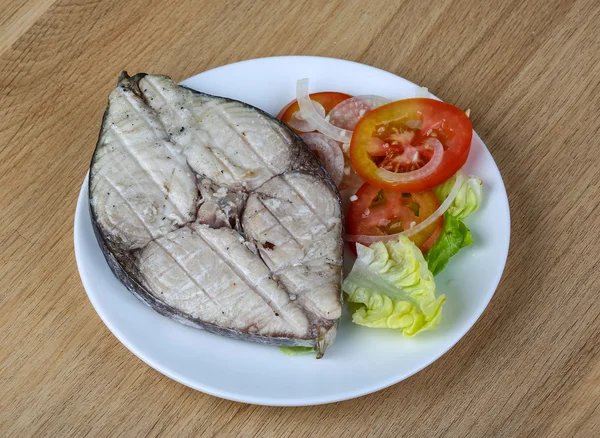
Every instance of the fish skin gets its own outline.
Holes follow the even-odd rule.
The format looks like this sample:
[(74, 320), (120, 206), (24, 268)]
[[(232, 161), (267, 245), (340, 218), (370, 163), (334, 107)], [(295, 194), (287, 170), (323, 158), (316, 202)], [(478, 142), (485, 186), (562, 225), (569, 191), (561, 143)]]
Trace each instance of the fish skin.
[[(106, 133), (110, 106), (106, 110), (103, 118), (101, 130), (90, 168), (90, 184), (89, 195), (93, 229), (105, 257), (111, 269), (118, 279), (139, 299), (154, 310), (181, 323), (202, 329), (212, 333), (237, 339), (279, 346), (306, 346), (317, 347), (317, 357), (321, 357), (326, 349), (334, 340), (341, 308), (341, 276), (342, 226), (341, 219), (334, 232), (339, 235), (339, 251), (332, 256), (338, 259), (334, 266), (339, 292), (336, 290), (338, 307), (329, 303), (334, 316), (330, 319), (324, 319), (305, 309), (304, 312), (312, 319), (310, 332), (305, 336), (278, 335), (274, 333), (267, 335), (252, 333), (242, 328), (233, 329), (195, 317), (166, 303), (149, 290), (137, 263), (141, 248), (124, 248), (117, 239), (112, 239), (110, 233), (99, 219), (98, 209), (94, 202), (95, 196), (92, 183), (95, 175), (95, 159)], [(337, 190), (319, 162), (298, 136), (290, 130), (282, 123), (260, 110), (238, 101), (212, 96), (183, 87), (178, 87), (189, 91), (194, 96), (201, 96), (208, 101), (218, 99), (244, 111), (255, 112), (275, 126), (290, 142), (287, 146), (290, 165), (279, 174), (297, 172), (311, 175), (316, 183), (332, 193), (339, 212), (342, 208)], [(169, 78), (158, 76), (148, 76), (143, 73), (130, 77), (124, 71), (119, 80), (118, 85), (127, 87), (134, 94), (138, 96), (148, 105), (148, 97), (140, 88), (140, 82), (149, 78), (165, 81)], [(158, 237), (152, 236), (152, 242), (194, 221), (182, 216), (182, 223), (176, 225), (174, 230), (161, 230)], [(251, 239), (243, 243), (257, 253), (262, 252), (256, 248), (257, 241)], [(255, 189), (259, 189), (270, 179), (279, 175), (271, 175), (260, 180)], [(224, 186), (233, 191), (244, 188), (225, 184)], [(171, 141), (175, 147), (180, 144), (176, 141)], [(199, 187), (200, 183), (196, 174), (195, 179)], [(241, 232), (239, 219), (236, 225)], [(255, 193), (251, 189), (250, 196)], [(222, 220), (219, 225), (224, 226)], [(172, 133), (168, 136), (173, 139)]]

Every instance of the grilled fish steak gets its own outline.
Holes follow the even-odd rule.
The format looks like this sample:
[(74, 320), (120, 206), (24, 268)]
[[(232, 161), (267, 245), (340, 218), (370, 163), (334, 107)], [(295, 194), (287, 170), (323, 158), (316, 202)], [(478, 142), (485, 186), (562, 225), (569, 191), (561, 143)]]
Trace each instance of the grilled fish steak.
[(111, 269), (132, 293), (161, 314), (216, 334), (278, 346), (315, 346), (319, 358), (334, 340), (341, 312), (342, 240), (341, 206), (337, 190), (317, 160), (300, 138), (279, 121), (256, 108), (238, 101), (204, 94), (178, 85), (166, 76), (140, 74), (130, 77), (124, 71), (110, 96), (90, 170), (89, 198), (93, 225), (98, 240)]

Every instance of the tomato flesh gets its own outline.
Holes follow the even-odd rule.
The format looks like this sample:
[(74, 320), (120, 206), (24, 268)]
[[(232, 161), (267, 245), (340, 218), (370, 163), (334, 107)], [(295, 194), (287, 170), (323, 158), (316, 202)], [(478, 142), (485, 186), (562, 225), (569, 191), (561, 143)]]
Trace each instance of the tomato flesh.
[[(358, 199), (350, 204), (346, 222), (346, 227), (348, 234), (355, 235), (382, 236), (396, 234), (410, 228), (412, 224), (416, 225), (424, 220), (436, 211), (439, 206), (439, 202), (433, 191), (413, 192), (414, 193), (387, 191), (366, 183), (355, 193)], [(443, 216), (420, 232), (409, 237), (424, 253), (431, 247), (439, 235), (443, 225)]]
[[(326, 114), (341, 102), (352, 97), (348, 94), (336, 92), (321, 92), (310, 94), (310, 99), (319, 103), (324, 107)], [(297, 100), (293, 100), (282, 109), (277, 116), (278, 119), (287, 124), (292, 118), (297, 111), (299, 111), (299, 106)], [(302, 133), (292, 128), (297, 134)]]
[[(376, 187), (397, 192), (418, 192), (428, 190), (442, 183), (458, 171), (465, 163), (469, 154), (472, 137), (472, 126), (470, 120), (462, 110), (452, 105), (432, 99), (416, 98), (393, 102), (370, 111), (358, 123), (354, 131), (350, 147), (350, 157), (355, 170), (365, 181)], [(379, 167), (395, 173), (406, 173), (419, 169), (429, 162), (433, 155), (433, 148), (425, 141), (430, 138), (435, 138), (443, 145), (444, 152), (441, 164), (431, 173), (418, 179), (399, 182), (386, 180), (376, 172)]]

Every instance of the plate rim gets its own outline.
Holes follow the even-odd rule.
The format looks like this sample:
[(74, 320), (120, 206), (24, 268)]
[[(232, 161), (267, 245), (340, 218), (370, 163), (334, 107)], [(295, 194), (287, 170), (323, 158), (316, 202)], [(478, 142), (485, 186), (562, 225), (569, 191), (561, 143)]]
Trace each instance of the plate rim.
[[(343, 401), (359, 397), (385, 389), (414, 375), (438, 360), (455, 346), (474, 326), (481, 317), (495, 294), (504, 274), (510, 246), (511, 228), (511, 218), (507, 192), (500, 170), (488, 149), (477, 133), (473, 130), (474, 137), (478, 139), (490, 155), (497, 170), (505, 204), (502, 210), (506, 215), (507, 228), (505, 232), (507, 237), (506, 248), (501, 258), (502, 268), (493, 280), (493, 291), (484, 302), (481, 311), (472, 313), (465, 326), (447, 348), (443, 349), (429, 361), (426, 361), (409, 372), (393, 376), (378, 385), (352, 391), (344, 391), (333, 395), (325, 396), (321, 395), (310, 398), (287, 398), (277, 399), (267, 396), (241, 395), (204, 384), (200, 384), (192, 379), (183, 378), (146, 355), (132, 342), (112, 324), (110, 317), (106, 314), (95, 295), (89, 292), (91, 288), (88, 277), (83, 274), (89, 269), (83, 263), (81, 259), (82, 232), (84, 216), (81, 210), (89, 204), (87, 193), (89, 174), (89, 169), (84, 179), (77, 201), (74, 222), (74, 246), (77, 268), (85, 291), (94, 309), (102, 321), (113, 335), (131, 352), (143, 362), (158, 372), (188, 387), (213, 396), (237, 402), (268, 406), (306, 406), (319, 405)], [(249, 59), (239, 61), (210, 69), (187, 78), (180, 82), (184, 84), (192, 81), (198, 76), (221, 69), (241, 64), (291, 59), (323, 62), (335, 62), (351, 64), (393, 76), (395, 80), (400, 79), (408, 84), (418, 86), (409, 80), (388, 71), (354, 61), (320, 56), (275, 56)]]

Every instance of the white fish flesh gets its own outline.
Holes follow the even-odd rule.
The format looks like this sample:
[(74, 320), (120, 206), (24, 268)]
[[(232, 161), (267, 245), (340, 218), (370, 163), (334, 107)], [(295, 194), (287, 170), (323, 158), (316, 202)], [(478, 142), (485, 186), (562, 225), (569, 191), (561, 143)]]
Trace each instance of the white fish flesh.
[(339, 194), (321, 165), (300, 138), (279, 121), (258, 109), (238, 101), (204, 94), (178, 85), (166, 76), (140, 74), (130, 77), (124, 72), (110, 96), (90, 170), (90, 205), (95, 232), (111, 269), (130, 291), (156, 311), (177, 321), (229, 337), (282, 346), (314, 346), (319, 358), (335, 338), (342, 307), (342, 217)]

